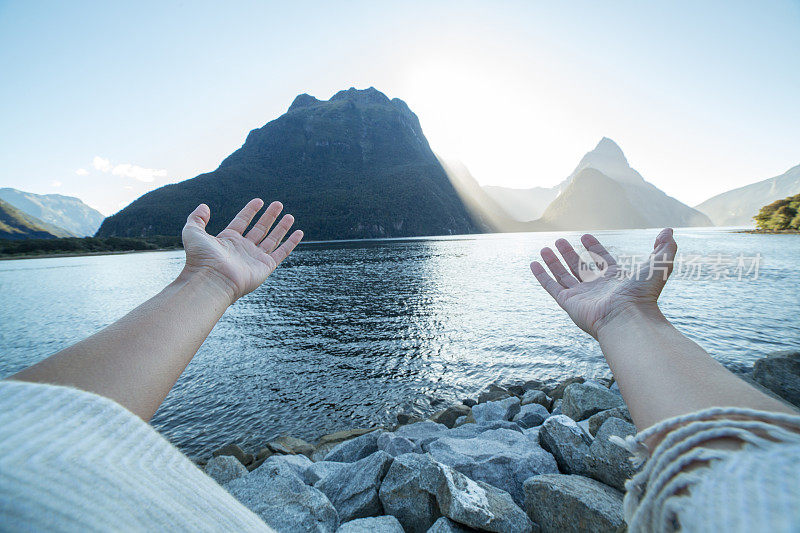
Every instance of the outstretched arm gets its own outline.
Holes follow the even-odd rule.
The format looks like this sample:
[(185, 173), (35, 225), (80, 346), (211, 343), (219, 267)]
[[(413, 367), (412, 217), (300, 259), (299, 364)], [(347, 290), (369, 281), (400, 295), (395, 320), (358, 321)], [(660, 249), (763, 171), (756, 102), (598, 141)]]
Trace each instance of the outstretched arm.
[(15, 375), (9, 379), (73, 386), (113, 399), (146, 421), (150, 419), (225, 310), (237, 299), (258, 287), (302, 239), (302, 231), (295, 231), (282, 245), (278, 245), (295, 221), (291, 215), (285, 215), (272, 231), (268, 232), (282, 209), (280, 202), (273, 202), (248, 233), (243, 233), (263, 205), (263, 200), (255, 199), (250, 201), (222, 232), (214, 238), (204, 230), (211, 216), (209, 207), (202, 203), (189, 216), (182, 234), (187, 262), (178, 277), (158, 294), (103, 330)]
[(641, 430), (668, 418), (711, 407), (740, 407), (796, 414), (789, 406), (766, 395), (738, 378), (706, 353), (702, 348), (675, 329), (660, 311), (656, 301), (671, 272), (677, 248), (671, 229), (665, 229), (658, 235), (649, 261), (628, 275), (622, 275), (614, 257), (591, 235), (584, 235), (581, 240), (594, 259), (599, 270), (591, 270), (580, 259), (573, 247), (564, 239), (556, 240), (556, 246), (570, 270), (565, 267), (550, 247), (542, 249), (541, 256), (553, 276), (549, 275), (538, 261), (531, 263), (531, 270), (539, 282), (579, 327), (597, 339), (615, 377), (637, 427)]

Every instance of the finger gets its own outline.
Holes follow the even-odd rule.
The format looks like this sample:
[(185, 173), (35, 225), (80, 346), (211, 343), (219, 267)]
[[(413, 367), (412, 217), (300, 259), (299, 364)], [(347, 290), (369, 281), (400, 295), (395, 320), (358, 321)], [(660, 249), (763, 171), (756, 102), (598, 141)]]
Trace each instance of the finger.
[(210, 219), (210, 208), (205, 204), (201, 204), (194, 209), (187, 218), (186, 226), (194, 226), (199, 228), (204, 231), (205, 231), (206, 226)]
[(270, 204), (262, 215), (249, 231), (247, 233), (245, 237), (253, 242), (257, 245), (259, 244), (272, 226), (283, 208), (283, 205), (279, 202), (275, 201)]
[(234, 218), (225, 229), (234, 231), (241, 234), (245, 231), (254, 217), (263, 205), (263, 200), (256, 198), (249, 201), (239, 213)]
[(545, 263), (553, 274), (558, 282), (565, 288), (570, 288), (579, 284), (576, 278), (569, 273), (560, 261), (551, 248), (547, 247), (541, 250), (541, 255)]
[[(616, 261), (606, 249), (592, 234), (586, 234), (581, 237), (581, 241), (586, 249), (592, 254), (598, 267), (602, 270), (606, 268), (617, 264)], [(601, 264), (597, 259), (598, 255), (606, 265)]]
[(282, 262), (294, 249), (303, 237), (303, 233), (301, 230), (297, 230), (290, 235), (290, 236), (284, 243), (273, 252), (270, 255), (275, 261), (276, 266)]
[(576, 251), (567, 240), (563, 238), (556, 240), (555, 244), (568, 266), (573, 275), (580, 281), (582, 281), (581, 272), (588, 272), (588, 267), (580, 258)]
[(666, 228), (659, 233), (654, 244), (654, 249), (651, 255), (650, 263), (654, 273), (658, 271), (665, 273), (665, 279), (671, 273), (675, 256), (677, 251), (677, 244), (673, 237), (673, 232), (671, 228)]
[(281, 220), (264, 240), (261, 242), (260, 247), (270, 254), (275, 249), (291, 227), (294, 221), (294, 217), (290, 214), (286, 214)]
[(659, 247), (667, 245), (674, 243), (675, 245), (675, 249), (677, 249), (677, 244), (674, 240), (673, 235), (673, 228), (664, 228), (658, 235), (655, 241), (654, 246), (654, 251), (659, 249)]
[(565, 289), (548, 275), (544, 268), (538, 261), (534, 261), (530, 265), (531, 270), (537, 280), (544, 289), (556, 300), (559, 293)]

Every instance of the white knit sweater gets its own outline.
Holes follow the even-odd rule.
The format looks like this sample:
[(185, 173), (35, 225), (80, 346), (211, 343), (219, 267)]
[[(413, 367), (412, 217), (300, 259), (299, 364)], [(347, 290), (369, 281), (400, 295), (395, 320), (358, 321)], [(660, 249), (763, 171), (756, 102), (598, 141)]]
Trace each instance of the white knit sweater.
[(146, 423), (113, 401), (93, 394), (65, 387), (0, 380), (0, 531), (273, 531), (261, 519), (242, 505)]
[[(86, 392), (64, 387), (0, 380), (0, 531), (273, 531), (198, 468), (151, 427), (111, 400)], [(649, 456), (642, 443), (657, 432), (666, 435), (641, 469), (626, 485), (625, 514), (631, 532), (689, 531), (740, 532), (768, 531), (775, 532), (800, 531), (800, 417), (737, 409), (711, 409), (666, 421), (622, 442), (643, 459)], [(742, 448), (725, 450), (702, 447), (707, 441), (727, 436), (744, 444)]]
[[(796, 416), (735, 408), (713, 408), (666, 420), (624, 441), (615, 436), (611, 438), (632, 451), (644, 464), (640, 471), (626, 483), (625, 516), (629, 532), (656, 533), (678, 531), (727, 533), (778, 532), (800, 532), (800, 416)], [(650, 454), (643, 442), (656, 435), (664, 437)], [(726, 438), (728, 446), (724, 448), (706, 446), (712, 441), (717, 442)]]

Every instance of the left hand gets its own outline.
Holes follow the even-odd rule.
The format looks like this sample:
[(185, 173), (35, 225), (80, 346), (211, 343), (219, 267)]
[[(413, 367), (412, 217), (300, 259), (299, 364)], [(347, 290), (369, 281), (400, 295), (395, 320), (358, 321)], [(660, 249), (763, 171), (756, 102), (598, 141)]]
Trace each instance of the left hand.
[(210, 208), (205, 204), (200, 204), (189, 216), (182, 232), (182, 237), (186, 255), (184, 271), (188, 273), (203, 272), (211, 274), (227, 288), (232, 302), (260, 286), (266, 279), (291, 252), (302, 239), (304, 233), (297, 229), (282, 245), (277, 246), (294, 223), (293, 215), (288, 214), (267, 234), (283, 208), (280, 202), (272, 202), (247, 234), (243, 234), (264, 203), (261, 199), (256, 198), (248, 202), (224, 230), (215, 237), (208, 234), (205, 228), (210, 219)]

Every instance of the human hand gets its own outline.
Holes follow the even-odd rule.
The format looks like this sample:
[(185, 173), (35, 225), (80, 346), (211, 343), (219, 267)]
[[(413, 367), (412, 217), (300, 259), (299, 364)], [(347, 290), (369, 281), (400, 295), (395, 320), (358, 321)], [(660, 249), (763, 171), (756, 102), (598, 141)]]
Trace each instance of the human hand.
[(257, 288), (293, 250), (303, 237), (303, 231), (295, 230), (282, 245), (277, 246), (295, 221), (289, 213), (267, 234), (283, 208), (280, 202), (272, 202), (252, 228), (245, 234), (247, 227), (264, 204), (262, 200), (256, 198), (247, 203), (226, 228), (215, 237), (208, 234), (205, 229), (211, 215), (209, 206), (200, 204), (189, 216), (182, 232), (182, 237), (186, 255), (185, 273), (203, 272), (211, 275), (226, 291), (232, 302)]
[(594, 236), (587, 234), (581, 238), (582, 243), (592, 256), (599, 270), (593, 271), (581, 261), (576, 251), (565, 239), (558, 239), (555, 244), (570, 269), (569, 273), (551, 248), (546, 247), (541, 250), (542, 258), (555, 278), (551, 277), (538, 261), (531, 262), (530, 267), (534, 275), (542, 286), (568, 314), (575, 324), (595, 338), (604, 326), (634, 309), (649, 311), (657, 309), (657, 300), (672, 269), (677, 248), (672, 229), (668, 228), (661, 231), (657, 237), (649, 260), (632, 273), (622, 273), (616, 261)]

